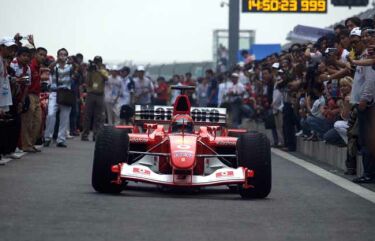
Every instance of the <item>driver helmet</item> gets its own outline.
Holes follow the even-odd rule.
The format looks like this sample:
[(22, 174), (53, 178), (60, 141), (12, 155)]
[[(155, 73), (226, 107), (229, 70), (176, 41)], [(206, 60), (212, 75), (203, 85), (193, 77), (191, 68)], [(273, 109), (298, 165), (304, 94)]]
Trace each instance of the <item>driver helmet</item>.
[(194, 133), (194, 126), (193, 119), (188, 115), (177, 115), (172, 119), (171, 128), (172, 133), (180, 132), (193, 133)]

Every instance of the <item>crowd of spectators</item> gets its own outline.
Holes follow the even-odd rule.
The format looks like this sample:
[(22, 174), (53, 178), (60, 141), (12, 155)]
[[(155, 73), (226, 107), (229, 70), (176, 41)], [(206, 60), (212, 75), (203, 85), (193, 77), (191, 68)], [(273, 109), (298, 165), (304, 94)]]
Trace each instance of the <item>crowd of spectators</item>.
[(321, 141), (347, 148), (347, 175), (356, 175), (357, 154), (361, 152), (364, 169), (363, 175), (352, 180), (359, 183), (375, 181), (375, 168), (374, 153), (371, 147), (375, 142), (369, 131), (374, 126), (375, 66), (375, 28), (373, 19), (361, 19), (354, 17), (346, 20), (344, 25), (336, 25), (334, 33), (319, 38), (315, 43), (294, 44), (287, 50), (273, 54), (262, 60), (255, 61), (247, 51), (242, 52), (245, 61), (231, 68), (219, 68), (216, 73), (211, 69), (206, 69), (204, 76), (194, 79), (191, 73), (176, 74), (169, 79), (162, 76), (154, 79), (148, 76), (145, 67), (139, 66), (132, 71), (130, 67), (112, 68), (104, 65), (102, 56), (95, 56), (91, 62), (83, 63), (83, 54), (69, 55), (68, 49), (62, 48), (56, 52), (56, 58), (48, 54), (47, 49), (42, 47), (36, 47), (32, 36), (23, 37), (18, 34), (13, 38), (2, 38), (0, 44), (0, 156), (14, 157), (14, 153), (22, 151), (35, 153), (41, 150), (34, 145), (41, 144), (48, 148), (55, 141), (57, 147), (67, 147), (66, 139), (79, 135), (82, 141), (88, 141), (92, 129), (92, 141), (105, 123), (111, 125), (132, 123), (135, 104), (144, 105), (172, 105), (178, 94), (178, 90), (171, 90), (170, 85), (195, 86), (195, 91), (187, 92), (192, 105), (200, 107), (224, 107), (228, 109), (230, 126), (238, 129), (245, 120), (253, 120), (264, 123), (267, 129), (272, 130), (273, 146), (291, 152), (296, 151), (296, 139), (299, 135), (306, 141)]
[[(375, 108), (374, 104), (375, 90), (375, 29), (373, 19), (361, 19), (354, 17), (346, 19), (345, 25), (335, 25), (334, 33), (323, 36), (314, 42), (292, 44), (289, 49), (277, 54), (273, 54), (260, 61), (248, 61), (249, 53), (243, 52), (246, 62), (233, 68), (226, 76), (230, 76), (231, 82), (223, 80), (219, 85), (220, 105), (228, 106), (231, 111), (232, 126), (237, 127), (245, 117), (264, 123), (266, 128), (272, 131), (274, 147), (278, 147), (285, 151), (292, 152), (296, 151), (297, 137), (303, 138), (304, 141), (322, 141), (329, 144), (347, 148), (346, 170), (345, 175), (356, 175), (357, 155), (361, 154), (364, 171), (363, 175), (352, 180), (357, 183), (368, 183), (375, 182), (374, 136), (371, 131), (375, 126)], [(242, 98), (233, 98), (233, 93), (239, 94)], [(217, 75), (218, 80), (224, 75)]]

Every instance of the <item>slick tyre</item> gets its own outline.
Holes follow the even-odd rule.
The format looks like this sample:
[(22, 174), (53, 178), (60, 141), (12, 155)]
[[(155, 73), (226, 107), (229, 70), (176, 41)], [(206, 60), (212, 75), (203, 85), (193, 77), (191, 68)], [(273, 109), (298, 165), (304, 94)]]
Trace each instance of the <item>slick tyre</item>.
[(113, 127), (104, 127), (98, 134), (96, 138), (93, 166), (92, 173), (92, 185), (94, 189), (98, 192), (103, 193), (111, 193), (113, 194), (122, 192), (123, 185), (118, 185), (111, 182), (116, 179), (117, 175), (111, 171), (111, 167), (116, 164), (125, 162), (127, 161), (129, 140), (128, 134), (124, 131)]
[(250, 169), (254, 171), (254, 177), (249, 179), (249, 184), (254, 186), (254, 188), (244, 189), (242, 185), (239, 185), (238, 188), (240, 194), (242, 198), (247, 199), (252, 199), (263, 198), (267, 197), (271, 190), (272, 177), (271, 164), (271, 153), (270, 144), (268, 138), (263, 134), (256, 132), (249, 132), (239, 137), (237, 143), (237, 153), (238, 165)]

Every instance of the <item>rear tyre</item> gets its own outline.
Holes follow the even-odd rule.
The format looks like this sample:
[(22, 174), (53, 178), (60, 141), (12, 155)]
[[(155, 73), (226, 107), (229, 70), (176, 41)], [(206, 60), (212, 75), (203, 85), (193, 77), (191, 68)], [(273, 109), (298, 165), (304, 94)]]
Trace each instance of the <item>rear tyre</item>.
[(250, 132), (239, 136), (237, 143), (237, 149), (238, 165), (250, 169), (254, 171), (254, 177), (249, 179), (249, 184), (254, 186), (254, 188), (244, 189), (242, 185), (239, 185), (238, 188), (240, 194), (242, 198), (247, 199), (259, 198), (263, 198), (267, 197), (271, 190), (272, 177), (271, 164), (271, 153), (270, 144), (268, 138), (263, 134), (256, 132)]
[(128, 135), (125, 131), (109, 126), (105, 127), (97, 134), (96, 139), (94, 157), (92, 175), (92, 185), (94, 189), (98, 192), (103, 193), (119, 193), (123, 190), (123, 185), (115, 184), (111, 182), (116, 179), (118, 175), (111, 171), (111, 167), (116, 164), (123, 163), (127, 161), (128, 153), (129, 139)]

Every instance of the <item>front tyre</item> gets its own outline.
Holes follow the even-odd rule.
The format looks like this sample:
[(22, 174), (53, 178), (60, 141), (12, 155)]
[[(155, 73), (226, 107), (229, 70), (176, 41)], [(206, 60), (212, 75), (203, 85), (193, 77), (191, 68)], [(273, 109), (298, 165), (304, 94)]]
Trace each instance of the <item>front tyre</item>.
[(125, 131), (109, 126), (102, 129), (98, 134), (96, 138), (94, 157), (92, 173), (92, 185), (94, 189), (98, 192), (103, 193), (111, 193), (113, 194), (122, 192), (123, 186), (111, 182), (116, 179), (118, 175), (111, 171), (111, 167), (116, 164), (123, 163), (127, 161), (128, 153), (129, 139), (128, 135)]
[(268, 138), (263, 134), (256, 132), (250, 132), (239, 136), (237, 143), (237, 151), (238, 165), (250, 169), (254, 171), (254, 177), (249, 179), (248, 181), (250, 185), (255, 186), (252, 188), (244, 189), (242, 185), (238, 187), (241, 197), (245, 199), (264, 198), (268, 196), (271, 190), (272, 177), (271, 166), (271, 153), (270, 144)]

